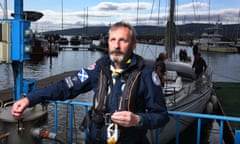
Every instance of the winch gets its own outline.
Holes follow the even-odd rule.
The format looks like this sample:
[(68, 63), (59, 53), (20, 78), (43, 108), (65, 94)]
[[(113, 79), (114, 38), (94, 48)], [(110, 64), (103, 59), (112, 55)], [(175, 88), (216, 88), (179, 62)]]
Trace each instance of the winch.
[(47, 111), (45, 107), (41, 105), (37, 105), (31, 108), (27, 108), (24, 112), (23, 114), (23, 118), (19, 120), (16, 120), (11, 114), (11, 106), (8, 106), (8, 104), (6, 104), (1, 108), (0, 117), (0, 143), (3, 144), (35, 144), (40, 143), (42, 139), (36, 137), (34, 131), (40, 127), (47, 122)]

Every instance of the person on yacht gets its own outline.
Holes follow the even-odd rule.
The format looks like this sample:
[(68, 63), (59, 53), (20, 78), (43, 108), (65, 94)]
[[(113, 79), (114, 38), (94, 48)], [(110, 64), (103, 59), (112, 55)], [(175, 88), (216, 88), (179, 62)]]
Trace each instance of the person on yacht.
[(192, 67), (194, 69), (196, 76), (196, 78), (198, 78), (206, 71), (207, 67), (207, 65), (205, 61), (202, 57), (200, 53), (197, 53), (195, 56), (194, 61)]
[(164, 87), (165, 79), (164, 80), (164, 75), (166, 71), (166, 66), (164, 61), (168, 58), (167, 57), (165, 53), (160, 53), (157, 59), (156, 58), (156, 62), (154, 68), (159, 77), (161, 82), (161, 86)]

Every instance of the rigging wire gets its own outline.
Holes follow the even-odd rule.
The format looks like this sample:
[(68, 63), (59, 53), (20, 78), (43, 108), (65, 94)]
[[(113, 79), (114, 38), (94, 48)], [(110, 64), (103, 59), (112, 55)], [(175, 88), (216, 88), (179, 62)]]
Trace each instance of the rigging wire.
[[(4, 10), (4, 9), (0, 1), (0, 7), (2, 10), (3, 12)], [(4, 15), (3, 16), (4, 18)]]
[(239, 37), (239, 33), (238, 30), (239, 32), (240, 22), (240, 8), (239, 10), (238, 19), (237, 32), (237, 40)]
[[(165, 20), (167, 23), (168, 15), (167, 17), (168, 11), (168, 9), (165, 9)], [(170, 6), (169, 1), (169, 0), (165, 0), (166, 6), (166, 8), (169, 4)]]
[[(179, 1), (178, 0), (176, 1), (175, 12), (174, 18), (175, 20), (174, 21), (177, 26), (176, 21), (177, 23), (179, 19), (178, 10)], [(177, 6), (177, 7), (176, 8), (176, 6)]]
[[(210, 6), (210, 0), (208, 0), (209, 7), (208, 8), (208, 24), (210, 27), (210, 9), (211, 11)], [(209, 66), (210, 60), (209, 55), (207, 55), (207, 63)], [(208, 39), (207, 40), (209, 44), (210, 36), (209, 38), (209, 33), (210, 29), (209, 28), (207, 33), (208, 35)], [(209, 48), (209, 45), (207, 45), (207, 52)]]
[(152, 5), (149, 19), (149, 23), (151, 23), (152, 16), (154, 7), (155, 0), (152, 0)]
[(196, 15), (197, 12), (195, 11), (198, 11), (197, 6), (196, 8), (197, 1), (193, 0), (192, 1), (193, 4), (192, 4), (194, 16), (194, 20), (198, 21), (197, 20), (197, 13)]
[(238, 17), (237, 21), (238, 23), (237, 27), (235, 27), (233, 32), (232, 35), (232, 39), (236, 42), (237, 42), (239, 37), (239, 33), (238, 30), (239, 32), (240, 22), (240, 8), (239, 10)]
[(160, 12), (161, 0), (159, 0), (158, 7), (158, 12), (157, 23), (159, 27), (160, 24)]
[(138, 21), (139, 9), (139, 0), (137, 0), (137, 14), (136, 23), (136, 27), (138, 25)]
[[(158, 28), (157, 26), (158, 30), (156, 31), (157, 33), (157, 40), (156, 38), (157, 42), (160, 42), (161, 39), (160, 34), (161, 34), (160, 27), (160, 12), (161, 0), (158, 0), (158, 11), (157, 24)], [(155, 52), (156, 54), (157, 52), (157, 48)]]

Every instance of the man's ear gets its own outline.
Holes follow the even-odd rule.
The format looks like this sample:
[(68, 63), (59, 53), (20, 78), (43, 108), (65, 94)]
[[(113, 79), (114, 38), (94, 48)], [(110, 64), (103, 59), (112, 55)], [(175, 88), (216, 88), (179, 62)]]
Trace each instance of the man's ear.
[(133, 52), (136, 48), (137, 42), (135, 40), (132, 45), (133, 49)]

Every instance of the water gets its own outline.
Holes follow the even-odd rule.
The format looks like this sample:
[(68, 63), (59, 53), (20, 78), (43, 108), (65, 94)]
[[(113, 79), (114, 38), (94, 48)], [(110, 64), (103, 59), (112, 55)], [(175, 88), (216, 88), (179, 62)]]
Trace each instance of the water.
[[(81, 50), (77, 51), (65, 50), (67, 51), (61, 51), (57, 57), (37, 57), (33, 60), (24, 62), (24, 78), (29, 78), (40, 79), (51, 76), (57, 74), (73, 70), (78, 70), (82, 68), (92, 64), (99, 58), (104, 54), (100, 52), (94, 52), (85, 50)], [(202, 52), (202, 56), (207, 61), (208, 67), (212, 69), (213, 73), (213, 82), (240, 82), (240, 64), (238, 63), (240, 60), (240, 54), (213, 53)], [(152, 59), (156, 59), (159, 53), (164, 51), (163, 46), (150, 45), (142, 44), (138, 44), (135, 52), (141, 55), (145, 58)], [(1, 75), (0, 84), (0, 90), (3, 89), (13, 87), (13, 76), (12, 69), (10, 64), (0, 64), (0, 71)], [(178, 58), (178, 53), (180, 49), (186, 49), (189, 55), (193, 61), (192, 52), (192, 48), (190, 47), (177, 46), (176, 48), (175, 57)]]
[[(24, 62), (24, 78), (29, 78), (40, 79), (48, 77), (57, 74), (69, 71), (81, 69), (83, 67), (87, 67), (95, 62), (99, 58), (104, 54), (100, 52), (94, 52), (85, 50), (81, 50), (77, 51), (65, 50), (67, 51), (61, 51), (57, 57), (37, 57), (33, 60)], [(211, 53), (202, 52), (202, 56), (206, 61), (208, 65), (213, 71), (213, 81), (230, 82), (240, 82), (240, 64), (238, 63), (240, 60), (240, 54)], [(135, 52), (141, 55), (146, 58), (151, 59), (156, 59), (159, 53), (164, 51), (164, 47), (160, 46), (142, 44), (138, 44), (137, 48)], [(0, 89), (3, 89), (13, 87), (13, 78), (12, 69), (10, 64), (0, 64), (0, 71), (1, 75), (0, 84)], [(68, 115), (67, 111), (69, 107), (68, 105), (63, 105), (59, 107), (59, 120), (60, 125), (58, 128), (58, 130), (64, 137), (68, 135), (68, 121), (67, 119)], [(77, 112), (74, 118), (75, 121), (74, 126), (78, 128), (82, 119), (82, 108), (77, 107), (73, 109)], [(51, 104), (48, 106), (49, 116), (48, 125), (45, 127), (53, 131), (53, 120), (52, 116), (53, 108)], [(83, 138), (83, 133), (80, 132), (79, 129), (76, 129), (74, 133), (74, 139), (75, 143), (81, 143)], [(176, 49), (175, 57), (178, 57), (178, 53), (180, 49), (186, 49), (189, 55), (193, 61), (192, 52), (192, 48), (188, 47), (178, 46)], [(83, 101), (90, 101), (93, 95), (88, 93), (77, 97), (77, 99)], [(47, 141), (47, 140), (43, 143), (52, 143), (52, 141)]]

